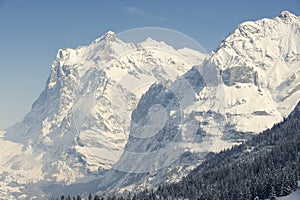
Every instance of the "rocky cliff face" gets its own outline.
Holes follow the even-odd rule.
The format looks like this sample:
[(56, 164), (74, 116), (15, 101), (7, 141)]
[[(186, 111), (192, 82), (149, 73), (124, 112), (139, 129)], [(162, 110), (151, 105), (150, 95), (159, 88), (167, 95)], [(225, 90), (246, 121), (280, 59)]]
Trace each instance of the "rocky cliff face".
[(8, 184), (12, 181), (16, 181), (16, 189), (24, 184), (30, 182), (36, 183), (41, 182), (69, 184), (71, 183), (92, 180), (111, 167), (119, 158), (123, 152), (124, 147), (128, 139), (131, 113), (135, 107), (140, 97), (153, 83), (158, 82), (168, 84), (184, 73), (194, 65), (201, 63), (206, 55), (197, 51), (186, 49), (177, 50), (163, 42), (158, 42), (150, 38), (138, 44), (122, 42), (113, 32), (109, 32), (87, 46), (79, 47), (75, 49), (63, 49), (59, 50), (51, 68), (51, 73), (47, 81), (45, 89), (34, 103), (31, 110), (21, 122), (11, 127), (3, 133), (1, 144), (16, 146), (16, 151), (7, 154), (7, 158), (3, 158), (1, 168), (4, 175), (2, 181)]
[[(169, 86), (162, 83), (153, 85), (141, 98), (137, 107), (132, 114), (130, 135), (123, 154), (114, 167), (118, 170), (123, 171), (122, 175), (117, 171), (109, 175), (119, 177), (113, 184), (107, 184), (107, 188), (122, 187), (128, 188), (153, 187), (162, 181), (174, 181), (191, 169), (193, 165), (199, 163), (206, 153), (212, 151), (219, 151), (241, 142), (252, 134), (257, 134), (279, 122), (293, 110), (300, 98), (300, 18), (284, 10), (279, 16), (272, 19), (263, 19), (253, 22), (245, 22), (240, 25), (222, 42), (220, 46), (203, 64), (193, 68)], [(136, 175), (131, 172), (143, 174)], [(106, 179), (105, 183), (111, 183)], [(190, 166), (190, 169), (183, 166)], [(105, 185), (102, 189), (107, 189)]]

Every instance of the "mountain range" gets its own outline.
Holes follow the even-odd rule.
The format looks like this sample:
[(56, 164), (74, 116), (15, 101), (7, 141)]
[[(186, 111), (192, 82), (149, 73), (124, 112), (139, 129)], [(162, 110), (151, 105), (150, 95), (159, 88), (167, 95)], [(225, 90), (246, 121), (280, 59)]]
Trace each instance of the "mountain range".
[(188, 48), (177, 49), (161, 41), (156, 41), (150, 38), (140, 43), (131, 43), (120, 40), (115, 33), (109, 32), (86, 46), (59, 50), (51, 68), (51, 72), (44, 90), (33, 104), (32, 108), (22, 121), (5, 130), (1, 134), (0, 194), (7, 199), (37, 197), (62, 192), (58, 189), (79, 192), (77, 188), (83, 184), (92, 188), (90, 192), (103, 192), (107, 191), (123, 193), (127, 190), (141, 190), (158, 186), (163, 182), (177, 182), (205, 160), (208, 153), (220, 151), (242, 142), (280, 122), (290, 114), (300, 100), (300, 18), (287, 11), (283, 11), (279, 16), (271, 19), (266, 18), (241, 24), (223, 40), (217, 50), (207, 54)]

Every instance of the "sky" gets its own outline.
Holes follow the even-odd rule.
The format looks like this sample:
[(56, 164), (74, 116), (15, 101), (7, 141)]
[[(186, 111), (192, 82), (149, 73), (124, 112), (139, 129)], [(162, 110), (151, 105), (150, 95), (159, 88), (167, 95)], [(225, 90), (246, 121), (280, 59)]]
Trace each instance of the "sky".
[(197, 41), (209, 52), (217, 48), (222, 39), (228, 35), (241, 22), (267, 17), (271, 18), (279, 15), (282, 10), (288, 10), (300, 16), (300, 0), (220, 0), (190, 0), (186, 1), (180, 0), (147, 1), (143, 0), (85, 0), (53, 0), (49, 1), (33, 0), (0, 0), (0, 110), (0, 129), (4, 129), (21, 120), (30, 109), (32, 104), (43, 90), (50, 71), (51, 65), (59, 48), (75, 47), (88, 44), (108, 31), (119, 33), (133, 28), (150, 27), (161, 27), (175, 30), (185, 34)]

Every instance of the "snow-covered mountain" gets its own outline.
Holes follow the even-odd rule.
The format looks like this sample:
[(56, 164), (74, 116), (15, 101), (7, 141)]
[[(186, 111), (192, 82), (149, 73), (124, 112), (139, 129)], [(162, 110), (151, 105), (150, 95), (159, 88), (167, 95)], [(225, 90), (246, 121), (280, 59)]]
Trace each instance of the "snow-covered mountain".
[(163, 42), (159, 42), (149, 38), (138, 44), (122, 42), (113, 32), (109, 32), (100, 38), (95, 40), (91, 44), (73, 49), (63, 49), (59, 50), (51, 68), (51, 73), (47, 81), (45, 89), (34, 103), (31, 110), (20, 123), (14, 125), (1, 134), (0, 144), (5, 147), (0, 152), (2, 161), (0, 165), (1, 173), (1, 192), (8, 194), (22, 192), (17, 190), (29, 190), (23, 188), (29, 183), (39, 183), (40, 185), (54, 183), (68, 184), (76, 182), (85, 182), (94, 179), (106, 170), (110, 169), (113, 164), (118, 160), (128, 139), (131, 113), (140, 97), (153, 83), (158, 82), (169, 84), (196, 64), (200, 64), (206, 55), (197, 51), (185, 48), (177, 50)]
[[(240, 25), (224, 40), (216, 51), (211, 53), (210, 57), (204, 61), (203, 65), (194, 67), (181, 77), (176, 80), (171, 86), (159, 83), (152, 85), (146, 94), (142, 96), (137, 107), (132, 113), (131, 122), (131, 132), (123, 154), (120, 159), (114, 166), (117, 171), (110, 172), (107, 179), (100, 185), (100, 190), (119, 188), (130, 189), (149, 188), (154, 187), (164, 181), (176, 181), (194, 166), (198, 164), (206, 153), (210, 151), (218, 151), (239, 143), (252, 134), (256, 134), (271, 127), (289, 115), (299, 100), (300, 94), (300, 18), (284, 10), (279, 16), (272, 19), (263, 19), (253, 22), (245, 22)], [(152, 123), (153, 119), (160, 118), (160, 123)]]
[(0, 194), (7, 199), (12, 198), (25, 198), (32, 195), (43, 196), (42, 188), (51, 192), (50, 184), (57, 183), (63, 185), (75, 183), (87, 183), (86, 186), (96, 185), (100, 182), (99, 190), (128, 189), (136, 189), (156, 186), (163, 181), (176, 181), (200, 163), (207, 152), (221, 150), (240, 142), (252, 134), (256, 134), (280, 121), (290, 113), (300, 98), (300, 18), (284, 10), (277, 18), (242, 23), (222, 42), (219, 48), (208, 57), (202, 53), (186, 48), (177, 50), (163, 42), (158, 42), (150, 38), (138, 44), (122, 42), (114, 33), (109, 32), (89, 45), (71, 49), (59, 50), (53, 65), (45, 89), (33, 105), (31, 110), (21, 122), (0, 133), (1, 154), (0, 175)]

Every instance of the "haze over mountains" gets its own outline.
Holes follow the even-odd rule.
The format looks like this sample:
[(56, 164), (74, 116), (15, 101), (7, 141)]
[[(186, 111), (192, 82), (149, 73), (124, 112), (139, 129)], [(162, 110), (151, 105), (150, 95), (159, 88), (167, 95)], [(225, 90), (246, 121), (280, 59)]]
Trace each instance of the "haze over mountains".
[(76, 48), (59, 50), (51, 68), (51, 73), (47, 81), (45, 89), (33, 104), (31, 110), (22, 121), (1, 133), (0, 194), (8, 198), (26, 198), (30, 196), (42, 196), (44, 192), (42, 188), (55, 184), (67, 185), (77, 183), (93, 184), (99, 191), (113, 190), (138, 189), (145, 187), (156, 187), (164, 181), (172, 182), (177, 181), (201, 163), (205, 155), (211, 151), (216, 152), (242, 142), (253, 134), (257, 134), (271, 127), (289, 115), (300, 99), (300, 18), (284, 10), (278, 17), (243, 23), (221, 42), (220, 47), (209, 55), (188, 48), (176, 49), (163, 42), (159, 42), (150, 38), (138, 44), (122, 42), (113, 32), (109, 32), (89, 45)]

